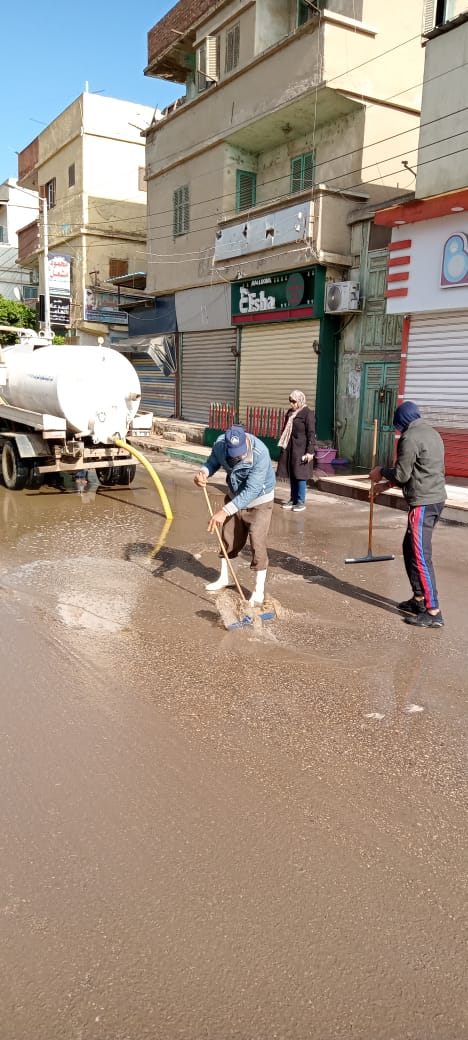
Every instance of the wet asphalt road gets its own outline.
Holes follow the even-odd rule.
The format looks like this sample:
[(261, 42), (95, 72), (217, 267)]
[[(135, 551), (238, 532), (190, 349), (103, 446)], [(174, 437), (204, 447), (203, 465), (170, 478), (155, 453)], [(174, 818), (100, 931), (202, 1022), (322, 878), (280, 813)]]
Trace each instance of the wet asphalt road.
[[(461, 1040), (468, 1035), (466, 964), (468, 655), (466, 647), (468, 528), (440, 526), (433, 541), (446, 629), (419, 633), (403, 623), (393, 604), (408, 594), (400, 550), (405, 515), (377, 506), (374, 551), (398, 553), (394, 563), (348, 567), (343, 558), (367, 552), (367, 507), (356, 502), (315, 493), (305, 514), (274, 512), (268, 592), (281, 606), (281, 618), (257, 631), (225, 632), (204, 586), (217, 563), (202, 496), (192, 487), (189, 467), (157, 459), (176, 517), (163, 545), (164, 523), (154, 491), (140, 470), (132, 489), (92, 489), (84, 495), (51, 491), (8, 493), (0, 489), (1, 718), (0, 757), (2, 824), (0, 835), (0, 1040), (371, 1040)], [(247, 558), (239, 571), (244, 587), (253, 587)]]

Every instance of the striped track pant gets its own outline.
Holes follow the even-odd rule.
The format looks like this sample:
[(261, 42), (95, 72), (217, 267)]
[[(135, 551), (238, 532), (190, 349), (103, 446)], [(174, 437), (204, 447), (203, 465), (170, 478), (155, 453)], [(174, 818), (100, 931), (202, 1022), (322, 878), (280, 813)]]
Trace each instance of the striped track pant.
[(407, 529), (403, 542), (403, 552), (406, 571), (415, 597), (424, 597), (425, 609), (435, 609), (439, 607), (435, 575), (432, 560), (432, 537), (433, 531), (441, 515), (444, 506), (444, 502), (435, 504), (417, 506), (409, 511)]

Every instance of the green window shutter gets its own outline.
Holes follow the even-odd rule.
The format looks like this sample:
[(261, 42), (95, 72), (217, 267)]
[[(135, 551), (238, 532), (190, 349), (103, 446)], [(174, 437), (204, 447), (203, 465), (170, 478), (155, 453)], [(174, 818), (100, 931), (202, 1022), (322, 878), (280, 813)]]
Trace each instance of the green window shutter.
[(312, 188), (314, 186), (315, 170), (315, 152), (308, 152), (291, 160), (291, 193), (294, 193)]
[(302, 185), (303, 189), (308, 189), (312, 188), (314, 184), (315, 162), (315, 156), (314, 152), (309, 152), (302, 157), (303, 161), (303, 183)]
[(302, 157), (300, 156), (291, 160), (291, 193), (295, 193), (300, 191), (302, 187)]
[(190, 204), (189, 187), (187, 185), (175, 190), (173, 194), (173, 233), (174, 237), (187, 233), (189, 231), (190, 219)]
[(240, 211), (254, 207), (256, 203), (256, 174), (252, 172), (237, 170), (236, 179), (236, 210)]

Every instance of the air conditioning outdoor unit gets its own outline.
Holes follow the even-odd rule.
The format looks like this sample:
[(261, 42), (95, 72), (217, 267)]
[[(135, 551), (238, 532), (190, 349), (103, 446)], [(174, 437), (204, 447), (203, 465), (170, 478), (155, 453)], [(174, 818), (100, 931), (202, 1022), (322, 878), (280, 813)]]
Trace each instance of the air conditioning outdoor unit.
[(325, 288), (325, 309), (326, 313), (332, 313), (336, 314), (341, 313), (357, 311), (360, 309), (360, 288), (359, 283), (350, 281), (342, 281), (344, 282), (328, 283)]

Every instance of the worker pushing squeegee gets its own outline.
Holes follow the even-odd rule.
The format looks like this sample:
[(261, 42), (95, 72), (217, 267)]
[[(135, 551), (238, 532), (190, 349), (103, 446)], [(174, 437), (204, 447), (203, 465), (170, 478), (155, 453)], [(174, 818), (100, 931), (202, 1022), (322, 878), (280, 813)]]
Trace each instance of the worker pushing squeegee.
[(252, 552), (251, 566), (256, 574), (255, 588), (249, 601), (251, 605), (263, 605), (268, 564), (267, 540), (273, 509), (274, 490), (276, 481), (267, 447), (256, 437), (239, 426), (233, 426), (217, 439), (207, 460), (194, 479), (196, 485), (206, 490), (207, 480), (221, 468), (227, 472), (227, 491), (224, 506), (210, 517), (208, 531), (215, 532), (221, 526), (222, 545), (227, 552), (221, 556), (221, 570), (219, 578), (206, 586), (208, 592), (216, 593), (229, 586), (234, 585), (233, 563), (249, 539)]

